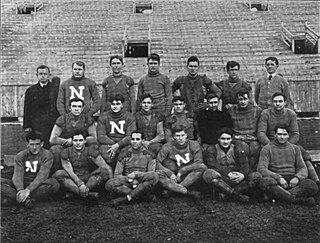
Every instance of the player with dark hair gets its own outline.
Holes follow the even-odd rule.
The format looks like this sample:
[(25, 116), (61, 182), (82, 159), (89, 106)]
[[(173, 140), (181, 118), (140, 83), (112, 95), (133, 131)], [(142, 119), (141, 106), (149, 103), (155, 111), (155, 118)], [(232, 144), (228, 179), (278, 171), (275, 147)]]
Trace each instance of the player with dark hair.
[(155, 196), (151, 193), (159, 178), (155, 171), (156, 167), (156, 162), (153, 158), (153, 154), (148, 151), (143, 145), (144, 133), (141, 131), (136, 130), (131, 133), (131, 145), (122, 150), (118, 158), (118, 161), (115, 169), (114, 178), (108, 181), (105, 186), (107, 191), (113, 193), (124, 196), (116, 199), (111, 202), (114, 206), (131, 202), (138, 198), (142, 198), (154, 201), (156, 200)]
[(154, 109), (155, 113), (161, 113), (162, 115), (166, 115), (170, 114), (171, 109), (172, 95), (171, 84), (169, 78), (165, 75), (159, 72), (160, 64), (160, 57), (157, 53), (152, 53), (147, 59), (148, 70), (148, 74), (141, 78), (138, 85), (137, 102), (136, 108), (138, 112), (141, 107), (140, 101), (143, 94), (149, 94), (153, 97)]
[(86, 131), (88, 134), (87, 140), (88, 144), (93, 144), (97, 142), (96, 126), (92, 117), (84, 113), (84, 101), (79, 98), (74, 98), (69, 101), (70, 112), (59, 117), (56, 122), (51, 133), (50, 140), (51, 145), (54, 145), (50, 149), (54, 156), (54, 163), (52, 167), (52, 172), (62, 168), (61, 165), (60, 152), (65, 148), (72, 146), (73, 143), (72, 138), (75, 131), (80, 130)]
[(221, 200), (230, 197), (241, 202), (249, 202), (249, 197), (241, 193), (244, 192), (249, 193), (254, 190), (261, 176), (258, 172), (251, 172), (246, 154), (243, 152), (237, 152), (232, 142), (233, 131), (229, 128), (221, 128), (217, 134), (219, 143), (214, 145), (210, 145), (203, 154), (205, 163), (208, 168), (203, 174), (203, 178), (206, 183), (212, 184), (215, 192), (219, 192), (218, 196)]
[(134, 82), (132, 78), (123, 74), (123, 57), (119, 55), (112, 55), (110, 58), (109, 63), (112, 70), (112, 74), (103, 80), (102, 85), (103, 88), (102, 93), (102, 101), (101, 112), (109, 111), (111, 109), (109, 99), (110, 97), (117, 93), (121, 94), (125, 100), (123, 104), (125, 110), (134, 113), (135, 109), (134, 98), (134, 90), (133, 88)]
[(208, 145), (212, 145), (218, 143), (217, 132), (218, 130), (224, 127), (232, 127), (232, 122), (230, 117), (225, 111), (221, 111), (218, 109), (219, 101), (219, 97), (214, 94), (208, 94), (206, 98), (208, 104), (206, 109), (200, 110), (195, 118), (195, 125), (197, 133), (197, 139), (200, 145), (205, 149)]
[(257, 138), (258, 123), (261, 115), (262, 109), (254, 105), (250, 101), (250, 92), (245, 89), (241, 89), (237, 94), (237, 102), (238, 104), (231, 107), (228, 112), (232, 120), (234, 133), (232, 142), (235, 144), (236, 148), (240, 150), (245, 152), (249, 160), (249, 164), (251, 169), (255, 171), (257, 166), (259, 155), (260, 149), (260, 145)]
[(261, 173), (263, 177), (260, 182), (260, 186), (262, 190), (269, 194), (269, 196), (291, 203), (300, 203), (308, 205), (314, 205), (315, 201), (313, 197), (317, 192), (318, 188), (315, 182), (310, 179), (307, 179), (308, 175), (308, 170), (303, 160), (299, 147), (288, 142), (289, 136), (289, 129), (283, 125), (276, 125), (274, 129), (275, 134), (272, 142), (263, 147), (261, 151), (257, 170)]
[(57, 108), (60, 114), (60, 115), (64, 115), (70, 111), (69, 101), (74, 98), (81, 98), (84, 102), (84, 113), (91, 116), (99, 110), (101, 106), (101, 100), (98, 91), (97, 87), (96, 82), (92, 80), (85, 77), (85, 64), (81, 61), (77, 61), (72, 64), (72, 77), (61, 84), (59, 90), (57, 101)]
[(44, 142), (41, 133), (34, 131), (27, 133), (26, 140), (28, 144), (26, 149), (18, 153), (15, 158), (14, 171), (12, 181), (1, 177), (1, 201), (3, 204), (18, 203), (27, 208), (32, 208), (34, 205), (34, 200), (43, 200), (56, 193), (59, 189), (59, 184), (57, 180), (49, 177), (50, 170), (53, 160), (52, 154), (47, 150), (43, 148)]
[(188, 75), (179, 77), (173, 82), (172, 87), (172, 92), (174, 93), (179, 90), (181, 95), (184, 99), (186, 103), (186, 111), (188, 111), (188, 117), (193, 118), (198, 109), (204, 102), (205, 96), (210, 93), (214, 93), (217, 97), (221, 98), (221, 90), (214, 84), (212, 80), (205, 75), (199, 75), (198, 73), (200, 66), (199, 60), (197, 56), (190, 56), (187, 61), (187, 65)]
[(53, 176), (55, 178), (60, 182), (62, 188), (66, 189), (72, 193), (80, 196), (84, 198), (94, 199), (98, 198), (98, 192), (92, 192), (101, 182), (113, 177), (112, 169), (103, 159), (96, 148), (97, 147), (91, 146), (88, 148), (85, 146), (86, 142), (87, 132), (79, 130), (74, 132), (72, 139), (72, 147), (65, 148), (61, 153), (61, 159), (62, 169), (55, 172)]
[(165, 117), (164, 130), (165, 134), (165, 138), (167, 142), (172, 141), (174, 140), (172, 131), (173, 127), (181, 126), (185, 127), (187, 132), (188, 138), (194, 140), (195, 137), (194, 130), (193, 118), (188, 118), (188, 113), (185, 109), (186, 103), (185, 104), (185, 99), (181, 96), (175, 96), (172, 101), (173, 105), (173, 113)]
[(144, 132), (145, 136), (142, 142), (144, 146), (156, 154), (158, 153), (162, 145), (161, 142), (164, 138), (164, 134), (163, 121), (164, 119), (162, 115), (154, 112), (153, 107), (153, 97), (149, 94), (145, 94), (141, 96), (141, 110), (135, 114), (136, 122), (137, 129)]
[(197, 182), (201, 179), (203, 172), (208, 168), (203, 164), (202, 151), (201, 146), (195, 141), (189, 140), (187, 137), (187, 129), (183, 126), (175, 126), (172, 131), (174, 140), (163, 145), (157, 156), (157, 170), (159, 177), (159, 182), (165, 190), (166, 195), (170, 191), (190, 196), (196, 199), (200, 199), (200, 192), (190, 190), (189, 187)]
[(255, 100), (258, 105), (263, 109), (267, 109), (272, 107), (273, 100), (271, 96), (275, 93), (282, 93), (286, 96), (287, 100), (286, 105), (288, 108), (293, 109), (294, 105), (290, 95), (289, 83), (280, 75), (276, 72), (279, 66), (279, 60), (275, 57), (269, 57), (265, 59), (265, 66), (267, 73), (266, 75), (260, 78), (257, 82), (255, 86)]
[(129, 112), (123, 110), (123, 106), (124, 98), (120, 93), (110, 97), (109, 101), (111, 105), (111, 110), (101, 114), (98, 120), (97, 132), (98, 142), (101, 144), (99, 149), (100, 153), (106, 162), (114, 169), (118, 153), (121, 149), (130, 144), (130, 135), (132, 131), (136, 130), (136, 124), (134, 116)]
[(59, 77), (50, 78), (50, 68), (44, 65), (37, 66), (37, 71), (36, 75), (38, 80), (38, 83), (30, 87), (26, 90), (24, 103), (23, 126), (26, 132), (35, 131), (41, 132), (43, 136), (44, 142), (44, 148), (48, 150), (50, 146), (49, 142), (50, 134), (55, 122), (59, 115), (57, 108), (57, 99), (60, 81)]
[(227, 61), (226, 69), (228, 73), (229, 77), (228, 78), (217, 83), (216, 84), (222, 91), (222, 109), (224, 110), (228, 110), (232, 105), (237, 104), (237, 99), (236, 95), (241, 89), (245, 89), (251, 91), (251, 86), (246, 82), (240, 79), (238, 75), (239, 73), (240, 68), (240, 64), (238, 62), (234, 61), (229, 61), (228, 63)]

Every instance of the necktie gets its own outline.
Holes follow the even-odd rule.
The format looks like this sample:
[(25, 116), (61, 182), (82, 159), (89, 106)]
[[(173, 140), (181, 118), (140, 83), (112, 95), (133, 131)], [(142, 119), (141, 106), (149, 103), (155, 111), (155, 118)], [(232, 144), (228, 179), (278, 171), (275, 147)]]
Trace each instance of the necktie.
[(272, 75), (269, 75), (268, 79), (271, 80), (272, 79)]

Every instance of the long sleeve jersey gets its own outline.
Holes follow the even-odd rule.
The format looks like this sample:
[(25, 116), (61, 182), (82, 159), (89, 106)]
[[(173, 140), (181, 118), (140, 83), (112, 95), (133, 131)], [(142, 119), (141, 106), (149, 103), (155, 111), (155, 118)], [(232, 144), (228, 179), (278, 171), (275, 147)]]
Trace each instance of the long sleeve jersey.
[(278, 181), (283, 176), (296, 176), (301, 180), (308, 177), (308, 171), (306, 166), (303, 160), (299, 147), (295, 145), (288, 142), (284, 144), (279, 144), (275, 141), (263, 147), (260, 153), (259, 161), (257, 169), (263, 176), (267, 177), (271, 177)]
[(132, 131), (136, 130), (136, 126), (135, 117), (130, 113), (126, 111), (122, 110), (116, 114), (111, 110), (101, 114), (98, 120), (97, 132), (98, 140), (100, 144), (111, 145), (118, 143), (120, 148), (124, 147), (130, 144), (131, 139), (130, 138)]
[(226, 176), (227, 176), (229, 172), (240, 172), (245, 175), (245, 176), (249, 174), (250, 170), (249, 163), (248, 165), (248, 160), (244, 157), (237, 156), (235, 152), (235, 147), (232, 143), (227, 151), (223, 150), (218, 143), (214, 145), (210, 145), (204, 152), (203, 155), (205, 164), (209, 169), (213, 169), (220, 173), (221, 175)]
[(258, 138), (259, 142), (263, 145), (267, 144), (274, 139), (275, 134), (274, 130), (277, 124), (285, 125), (287, 127), (290, 134), (289, 143), (297, 144), (299, 140), (299, 130), (297, 121), (297, 117), (294, 111), (287, 108), (285, 108), (281, 111), (277, 111), (273, 108), (270, 108), (262, 111), (258, 125)]
[(216, 94), (220, 98), (222, 93), (220, 89), (214, 84), (212, 80), (205, 75), (202, 76), (198, 75), (194, 77), (189, 75), (185, 76), (180, 76), (173, 82), (172, 86), (172, 90), (173, 94), (176, 90), (179, 90), (181, 96), (185, 99), (186, 103), (186, 109), (192, 118), (194, 117), (196, 109), (199, 104), (204, 102), (204, 99), (207, 94), (212, 93)]
[(128, 76), (122, 74), (120, 80), (117, 84), (115, 81), (113, 75), (111, 75), (104, 79), (102, 83), (103, 90), (102, 91), (102, 99), (101, 112), (103, 112), (111, 110), (109, 99), (112, 96), (116, 94), (120, 94), (124, 97), (125, 101), (123, 103), (123, 109), (129, 112), (133, 111), (132, 107), (134, 91), (133, 88), (134, 82), (132, 78)]
[(155, 159), (153, 159), (151, 154), (150, 153), (146, 148), (142, 147), (140, 149), (136, 150), (131, 147), (124, 151), (121, 151), (115, 170), (114, 176), (123, 175), (127, 176), (129, 174), (133, 172), (144, 172), (155, 171), (156, 167), (156, 163)]
[(169, 78), (165, 75), (158, 72), (154, 74), (149, 73), (140, 80), (138, 85), (137, 102), (136, 108), (138, 112), (141, 108), (140, 99), (143, 94), (150, 94), (153, 99), (153, 105), (154, 103), (153, 109), (155, 112), (159, 112), (164, 115), (170, 114), (172, 103), (172, 97), (173, 99), (171, 85)]
[(180, 172), (183, 173), (193, 169), (193, 165), (197, 166), (203, 164), (202, 150), (198, 142), (196, 141), (187, 140), (186, 144), (181, 146), (174, 141), (169, 142), (163, 145), (158, 154), (156, 159), (157, 161), (157, 170), (164, 170), (169, 178), (173, 173), (171, 170), (167, 169), (163, 166), (162, 167), (162, 162), (166, 159), (171, 159), (175, 161)]
[(246, 108), (242, 109), (237, 105), (231, 107), (228, 111), (231, 117), (233, 125), (233, 130), (236, 136), (237, 135), (246, 135), (257, 136), (258, 124), (262, 109), (259, 107), (249, 104)]
[[(28, 188), (31, 192), (36, 189), (37, 189), (39, 185), (43, 182), (48, 179), (49, 173), (53, 163), (53, 157), (52, 153), (47, 150), (42, 148), (39, 153), (35, 155), (30, 152), (29, 149), (24, 150), (17, 154), (15, 158), (13, 178), (12, 179), (13, 183), (18, 191)], [(25, 181), (33, 181), (27, 186), (25, 185)]]
[(85, 77), (78, 79), (72, 77), (67, 80), (60, 85), (57, 102), (57, 108), (61, 116), (62, 115), (69, 112), (69, 101), (74, 98), (79, 98), (83, 100), (85, 105), (84, 112), (91, 116), (99, 110), (101, 106), (101, 100), (98, 91), (97, 87), (96, 82), (92, 80)]
[(277, 74), (270, 81), (267, 76), (267, 75), (263, 77), (260, 78), (257, 82), (255, 86), (255, 93), (254, 97), (257, 104), (263, 109), (267, 109), (271, 107), (272, 107), (272, 95), (277, 92), (279, 92), (283, 93), (286, 97), (287, 103), (286, 101), (287, 105), (290, 109), (293, 109), (293, 101), (292, 101), (289, 89), (289, 84), (284, 78)]
[(252, 89), (250, 85), (246, 82), (242, 80), (238, 79), (235, 81), (229, 78), (227, 79), (226, 79), (216, 83), (216, 84), (222, 91), (222, 106), (225, 107), (225, 105), (230, 104), (237, 104), (237, 99), (236, 95), (241, 89), (245, 89), (249, 91), (253, 90)]

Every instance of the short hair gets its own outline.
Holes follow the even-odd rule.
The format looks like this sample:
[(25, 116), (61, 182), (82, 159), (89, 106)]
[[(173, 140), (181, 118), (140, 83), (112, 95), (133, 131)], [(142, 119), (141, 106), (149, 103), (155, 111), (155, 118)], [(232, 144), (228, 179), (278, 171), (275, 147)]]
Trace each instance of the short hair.
[(28, 132), (26, 136), (26, 140), (29, 144), (29, 140), (33, 140), (40, 139), (40, 141), (44, 141), (43, 136), (43, 134), (41, 132), (32, 130), (31, 132), (30, 130), (29, 134)]
[(86, 139), (88, 135), (88, 132), (86, 130), (78, 128), (79, 129), (74, 130), (74, 132), (72, 134), (72, 139), (74, 136), (81, 135), (82, 135), (84, 139)]
[(173, 135), (174, 135), (179, 132), (184, 131), (186, 134), (187, 132), (187, 127), (184, 125), (174, 125), (171, 130)]
[(267, 57), (265, 60), (265, 65), (269, 60), (275, 62), (277, 66), (279, 66), (279, 62), (277, 58), (275, 57), (274, 57), (270, 56), (272, 57)]
[(189, 65), (190, 62), (197, 62), (199, 66), (200, 63), (199, 60), (197, 56), (190, 56), (187, 61), (187, 65)]
[(153, 97), (150, 95), (152, 94), (146, 93), (144, 94), (140, 97), (140, 99), (141, 103), (144, 99), (149, 98), (150, 98), (153, 103)]
[(80, 98), (76, 97), (69, 100), (69, 107), (71, 107), (71, 104), (74, 102), (81, 102), (84, 108), (84, 104), (85, 105), (83, 100)]
[(217, 131), (217, 137), (220, 138), (223, 133), (224, 133), (228, 134), (232, 137), (234, 133), (232, 129), (227, 127), (224, 127), (220, 129)]
[(123, 64), (123, 57), (119, 55), (113, 55), (110, 57), (109, 64), (111, 65), (113, 59), (119, 59), (122, 64)]
[(277, 92), (273, 94), (272, 97), (272, 102), (274, 98), (278, 96), (282, 96), (284, 99), (285, 102), (286, 100), (286, 95), (280, 92)]
[(250, 93), (248, 89), (243, 88), (239, 90), (236, 95), (237, 98), (241, 96), (241, 97), (245, 97), (244, 96), (246, 93), (249, 99), (250, 96)]
[(72, 67), (73, 69), (75, 64), (81, 67), (83, 67), (84, 71), (85, 69), (85, 63), (81, 61), (77, 61), (73, 63), (72, 62)]
[(122, 94), (116, 94), (112, 96), (109, 98), (109, 101), (110, 103), (114, 101), (122, 101), (120, 102), (124, 103), (125, 99)]
[(132, 132), (131, 133), (130, 137), (132, 138), (132, 135), (136, 133), (137, 134), (141, 134), (141, 138), (144, 139), (145, 137), (145, 135), (143, 131), (139, 130), (136, 130)]
[(288, 126), (284, 124), (276, 124), (275, 129), (274, 127), (274, 131), (276, 134), (278, 129), (283, 129), (287, 131), (289, 133), (290, 132)]
[(219, 98), (216, 93), (209, 93), (208, 95), (207, 93), (206, 99), (209, 100), (214, 98), (218, 98), (219, 101)]
[(158, 61), (159, 65), (160, 63), (160, 57), (157, 53), (153, 53), (149, 55), (147, 59), (147, 63), (149, 63), (150, 58), (151, 60), (155, 60)]
[(174, 96), (172, 100), (172, 104), (173, 103), (177, 101), (180, 101), (185, 103), (185, 99), (181, 96)]
[(234, 66), (238, 66), (238, 70), (240, 70), (240, 64), (238, 62), (234, 61), (228, 61), (226, 65), (227, 72), (228, 71), (230, 70), (230, 68), (236, 67)]
[(50, 74), (50, 70), (48, 66), (44, 65), (41, 65), (37, 67), (36, 72), (38, 75), (38, 70), (41, 69), (47, 69)]

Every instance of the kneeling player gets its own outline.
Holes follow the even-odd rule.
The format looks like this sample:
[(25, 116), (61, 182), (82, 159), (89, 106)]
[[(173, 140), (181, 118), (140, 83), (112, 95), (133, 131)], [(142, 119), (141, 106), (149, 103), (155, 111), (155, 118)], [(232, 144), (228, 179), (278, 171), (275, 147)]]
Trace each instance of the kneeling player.
[(114, 177), (107, 182), (105, 186), (107, 191), (116, 193), (125, 197), (112, 200), (112, 204), (115, 206), (131, 202), (134, 199), (144, 196), (144, 199), (155, 200), (155, 196), (150, 193), (159, 180), (157, 173), (155, 172), (156, 162), (152, 157), (152, 155), (143, 145), (144, 134), (140, 131), (134, 131), (131, 135), (131, 145), (123, 150), (120, 153), (116, 167)]
[(34, 200), (42, 200), (55, 193), (59, 190), (59, 184), (57, 180), (52, 178), (48, 178), (51, 167), (53, 163), (53, 155), (47, 150), (42, 148), (44, 143), (43, 139), (41, 134), (32, 130), (31, 132), (27, 134), (26, 139), (28, 143), (28, 148), (22, 151), (15, 156), (14, 172), (12, 181), (1, 177), (1, 192), (2, 196), (1, 201), (3, 202), (12, 203), (17, 202), (27, 208), (32, 208), (34, 204)]
[(208, 168), (203, 163), (201, 147), (197, 141), (192, 141), (187, 138), (187, 132), (185, 126), (178, 126), (173, 128), (172, 132), (173, 136), (173, 140), (163, 145), (157, 156), (157, 170), (159, 177), (160, 184), (167, 190), (190, 196), (196, 199), (200, 199), (200, 192), (188, 190), (189, 187), (201, 179), (203, 172)]
[(65, 188), (69, 191), (84, 198), (98, 199), (98, 192), (90, 192), (94, 189), (100, 184), (102, 180), (105, 180), (112, 177), (112, 170), (110, 166), (106, 164), (101, 155), (99, 155), (98, 148), (93, 146), (87, 147), (85, 146), (87, 133), (84, 131), (78, 130), (80, 131), (76, 131), (72, 138), (72, 147), (64, 149), (61, 153), (61, 163), (64, 170), (59, 170), (54, 173), (53, 177), (57, 178), (63, 188)]
[(241, 202), (249, 202), (249, 197), (242, 194), (241, 192), (255, 188), (261, 177), (259, 173), (250, 171), (250, 169), (247, 156), (243, 150), (238, 151), (232, 143), (232, 139), (233, 131), (229, 128), (223, 128), (218, 131), (218, 143), (214, 145), (210, 145), (204, 153), (204, 160), (206, 165), (209, 169), (203, 174), (203, 178), (206, 183), (213, 184), (214, 189), (220, 191), (219, 196), (223, 199), (230, 196)]

